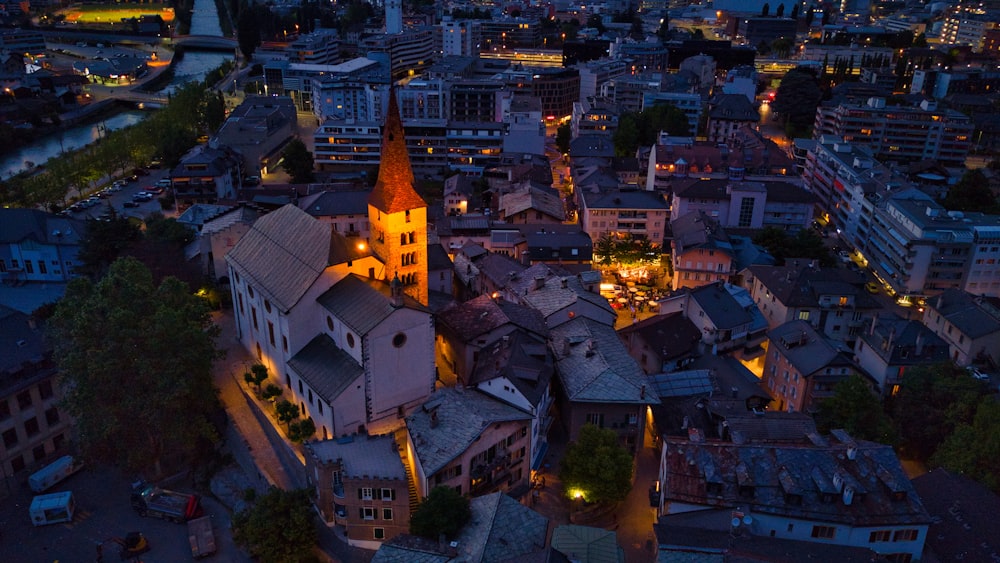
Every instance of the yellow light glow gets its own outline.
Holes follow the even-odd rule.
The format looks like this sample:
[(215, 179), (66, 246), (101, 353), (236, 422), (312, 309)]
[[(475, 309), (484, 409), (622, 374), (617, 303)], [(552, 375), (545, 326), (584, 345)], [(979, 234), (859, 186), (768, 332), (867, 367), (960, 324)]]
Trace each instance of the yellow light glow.
[(571, 489), (569, 492), (573, 499), (583, 499), (585, 495), (583, 490), (578, 489)]
[(364, 242), (359, 242), (357, 246), (358, 250), (365, 250), (366, 246)]

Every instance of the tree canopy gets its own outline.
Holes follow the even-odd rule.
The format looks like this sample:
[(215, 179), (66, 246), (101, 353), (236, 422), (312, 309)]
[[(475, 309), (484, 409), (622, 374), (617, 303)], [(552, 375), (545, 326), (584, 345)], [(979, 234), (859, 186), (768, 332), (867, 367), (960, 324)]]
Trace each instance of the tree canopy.
[(557, 130), (555, 141), (557, 149), (564, 155), (569, 153), (572, 137), (572, 128), (570, 124), (563, 124), (558, 127)]
[(306, 146), (300, 139), (295, 138), (286, 145), (282, 153), (284, 169), (289, 173), (292, 183), (307, 183), (314, 181), (314, 159), (312, 153), (308, 151)]
[(1000, 205), (988, 185), (988, 181), (984, 173), (980, 170), (967, 170), (956, 184), (949, 188), (943, 204), (948, 210), (963, 211), (972, 211), (995, 214), (1000, 213)]
[(985, 400), (979, 403), (972, 424), (962, 423), (956, 427), (954, 432), (943, 441), (930, 460), (931, 466), (941, 466), (955, 473), (963, 474), (981, 483), (995, 492), (1000, 493), (1000, 403), (993, 400)]
[(295, 563), (309, 561), (313, 559), (318, 536), (314, 523), (314, 512), (310, 504), (308, 490), (286, 491), (275, 488), (257, 499), (249, 509), (235, 514), (232, 518), (233, 540), (243, 547), (254, 557), (265, 563)]
[(808, 137), (811, 132), (815, 120), (816, 110), (822, 99), (822, 93), (815, 70), (804, 67), (796, 67), (786, 73), (777, 90), (771, 107), (784, 121), (786, 132), (790, 137)]
[(64, 405), (77, 422), (81, 452), (86, 459), (113, 464), (131, 472), (153, 469), (158, 476), (163, 458), (190, 459), (203, 447), (217, 439), (209, 419), (219, 408), (211, 375), (213, 361), (220, 356), (214, 342), (219, 330), (211, 322), (205, 301), (191, 294), (187, 286), (172, 277), (155, 286), (149, 270), (134, 258), (123, 258), (112, 264), (107, 274), (96, 284), (86, 277), (71, 281), (49, 324), (65, 396)]
[(454, 488), (446, 486), (438, 486), (431, 490), (430, 494), (421, 502), (411, 516), (410, 523), (410, 533), (415, 535), (437, 540), (440, 533), (449, 538), (454, 538), (471, 517), (469, 499), (459, 494)]
[(820, 402), (819, 411), (816, 417), (817, 425), (820, 431), (826, 433), (833, 429), (843, 429), (856, 438), (888, 444), (893, 444), (896, 439), (892, 421), (885, 413), (881, 403), (867, 382), (860, 376), (855, 375), (837, 384), (834, 389), (834, 395)]
[(939, 364), (915, 366), (905, 372), (897, 394), (891, 398), (890, 411), (898, 429), (903, 453), (923, 461), (930, 459), (941, 445), (957, 428), (972, 424), (979, 405), (986, 395), (985, 383), (973, 378), (964, 370), (949, 362)]
[(559, 477), (563, 484), (564, 488), (571, 497), (582, 496), (587, 502), (614, 502), (623, 500), (631, 489), (632, 485), (633, 456), (619, 443), (617, 433), (609, 429), (602, 429), (590, 423), (581, 427), (577, 440), (568, 445), (560, 468)]
[(623, 157), (634, 157), (639, 146), (650, 146), (656, 141), (661, 131), (674, 136), (688, 136), (692, 135), (691, 126), (686, 114), (675, 105), (668, 103), (659, 103), (639, 112), (629, 112), (622, 115), (619, 120), (618, 129), (614, 132), (613, 139), (616, 155)]
[(802, 258), (818, 260), (820, 265), (826, 267), (834, 266), (836, 263), (829, 250), (823, 243), (822, 238), (809, 229), (802, 229), (792, 237), (788, 232), (775, 227), (767, 227), (755, 234), (752, 239), (754, 243), (763, 247), (775, 258), (778, 265), (784, 265), (786, 258)]

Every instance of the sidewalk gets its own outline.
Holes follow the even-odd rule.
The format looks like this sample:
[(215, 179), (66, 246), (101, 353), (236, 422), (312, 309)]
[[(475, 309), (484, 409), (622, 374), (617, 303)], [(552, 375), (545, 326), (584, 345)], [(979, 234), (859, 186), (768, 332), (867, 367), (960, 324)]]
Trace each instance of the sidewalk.
[[(219, 390), (219, 397), (232, 424), (227, 429), (227, 447), (259, 492), (265, 492), (271, 485), (288, 491), (307, 487), (304, 462), (297, 448), (287, 441), (277, 428), (271, 416), (270, 405), (259, 403), (241, 376), (255, 360), (236, 339), (234, 318), (229, 313), (213, 313), (213, 321), (222, 329), (216, 344), (227, 353), (214, 367), (214, 381)], [(369, 562), (375, 552), (348, 546), (335, 530), (324, 525), (318, 518), (319, 546), (328, 561), (351, 563)]]

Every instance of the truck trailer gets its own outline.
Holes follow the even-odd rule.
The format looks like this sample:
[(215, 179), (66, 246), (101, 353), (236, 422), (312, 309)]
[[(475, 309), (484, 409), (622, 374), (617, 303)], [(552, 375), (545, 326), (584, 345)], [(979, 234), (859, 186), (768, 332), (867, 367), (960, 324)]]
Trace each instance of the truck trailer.
[(160, 518), (177, 523), (186, 522), (202, 515), (204, 511), (200, 503), (200, 496), (192, 493), (181, 493), (163, 489), (141, 481), (134, 484), (131, 496), (131, 504), (133, 508), (139, 515)]
[(39, 526), (72, 521), (75, 510), (75, 501), (71, 491), (35, 496), (29, 508), (29, 513), (33, 526)]
[(216, 547), (214, 533), (210, 516), (201, 516), (201, 517), (193, 519), (188, 522), (188, 533), (189, 541), (193, 557), (197, 559), (209, 556), (215, 553)]
[(62, 456), (43, 468), (29, 476), (29, 486), (34, 493), (41, 493), (62, 481), (78, 471), (83, 467), (83, 463), (78, 461), (72, 456)]

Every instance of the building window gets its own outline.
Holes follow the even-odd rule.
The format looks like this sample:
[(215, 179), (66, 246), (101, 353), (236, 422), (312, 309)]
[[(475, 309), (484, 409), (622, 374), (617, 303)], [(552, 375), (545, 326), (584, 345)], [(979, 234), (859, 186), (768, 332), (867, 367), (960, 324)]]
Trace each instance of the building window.
[(15, 474), (25, 469), (25, 463), (22, 455), (18, 454), (12, 458), (10, 462), (12, 470)]
[(363, 520), (375, 520), (375, 508), (371, 507), (362, 507), (360, 510), (361, 516)]
[(913, 541), (917, 539), (918, 533), (917, 529), (906, 529), (902, 530), (898, 530), (894, 532), (892, 542), (908, 541)]
[(871, 532), (869, 538), (869, 543), (884, 542), (890, 541), (891, 534), (891, 530), (877, 530)]
[(755, 202), (754, 198), (750, 197), (745, 197), (741, 199), (738, 223), (738, 226), (742, 228), (746, 228), (751, 227)]
[(274, 329), (272, 321), (267, 321), (269, 340), (271, 347), (275, 347)]
[(2, 436), (3, 438), (4, 446), (9, 449), (17, 445), (18, 439), (16, 429), (12, 428), (3, 432)]
[(264, 303), (265, 309), (267, 313), (271, 313), (272, 308), (269, 300), (265, 299)]
[(32, 455), (35, 462), (37, 462), (45, 458), (45, 448), (44, 444), (40, 444), (32, 449)]
[(604, 417), (603, 413), (588, 413), (586, 416), (586, 423), (595, 425), (600, 428), (603, 428), (604, 421)]
[(45, 415), (46, 421), (48, 426), (51, 427), (57, 424), (60, 420), (60, 416), (57, 408), (53, 407), (46, 410)]
[(385, 528), (374, 528), (374, 539), (379, 540), (381, 540), (385, 538), (384, 529)]
[(392, 488), (382, 488), (380, 491), (380, 498), (383, 500), (388, 500), (390, 501), (395, 500), (395, 490)]
[(287, 337), (283, 335), (282, 338), (282, 345), (283, 351), (288, 352), (288, 342)]
[(41, 274), (47, 274), (47, 270), (45, 262), (43, 260), (39, 260), (38, 262), (39, 272)]
[(27, 274), (33, 274), (34, 272), (34, 268), (33, 263), (29, 260), (25, 260), (25, 269)]
[(353, 348), (355, 344), (355, 340), (353, 334), (348, 333), (346, 336), (346, 340), (349, 347)]
[(393, 517), (392, 508), (383, 508), (382, 511), (382, 516), (383, 520), (393, 520)]
[(32, 402), (30, 391), (26, 390), (18, 394), (17, 398), (19, 409), (23, 411), (31, 406)]
[(11, 417), (11, 413), (8, 401), (5, 399), (0, 399), (0, 421), (6, 420)]
[(255, 331), (259, 330), (256, 309), (255, 307), (251, 306), (252, 320), (253, 327)]
[(253, 299), (255, 296), (254, 290), (253, 290), (252, 286), (247, 285), (247, 292), (250, 298)]
[(810, 312), (808, 311), (799, 311), (798, 315), (798, 319), (801, 320), (809, 320)]
[(326, 319), (327, 326), (330, 331), (334, 331), (334, 324), (332, 318), (329, 316), (327, 316)]
[(52, 385), (50, 381), (42, 381), (38, 386), (39, 393), (40, 399), (45, 400), (50, 398), (54, 395)]
[(373, 500), (373, 489), (369, 487), (363, 487), (359, 489), (359, 498), (363, 500)]
[(36, 417), (31, 417), (24, 422), (24, 427), (26, 436), (30, 437), (34, 436), (38, 434), (40, 430), (38, 421)]
[(393, 346), (397, 348), (401, 348), (406, 342), (407, 338), (405, 334), (401, 332), (396, 334), (393, 338), (392, 342)]
[(811, 535), (813, 538), (828, 539), (833, 539), (835, 536), (835, 527), (830, 526), (826, 526), (814, 525), (812, 531)]

